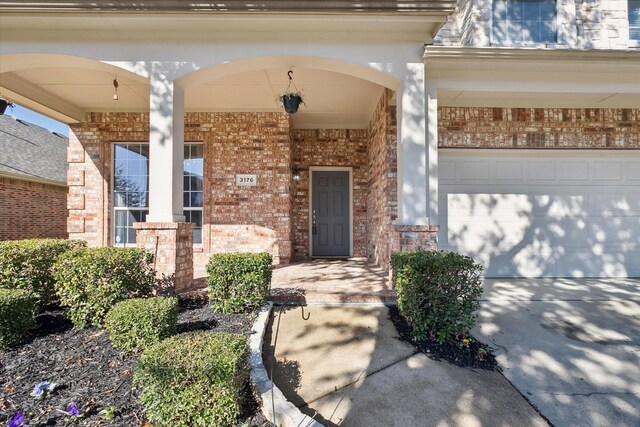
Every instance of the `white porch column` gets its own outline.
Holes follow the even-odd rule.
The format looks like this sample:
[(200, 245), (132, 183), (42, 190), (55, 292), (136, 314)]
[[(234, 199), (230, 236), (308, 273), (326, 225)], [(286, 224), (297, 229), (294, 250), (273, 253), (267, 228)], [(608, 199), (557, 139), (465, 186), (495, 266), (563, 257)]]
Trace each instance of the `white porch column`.
[(428, 217), (430, 225), (439, 225), (438, 210), (438, 204), (439, 200), (438, 191), (439, 182), (438, 167), (438, 113), (437, 90), (437, 83), (427, 77), (426, 86), (426, 100), (427, 104), (426, 109), (427, 145), (427, 163), (428, 167), (427, 178), (427, 183)]
[(398, 224), (406, 224), (421, 225), (428, 224), (427, 154), (426, 111), (425, 82), (425, 70), (424, 63), (408, 63), (406, 77), (396, 92), (397, 102), (398, 154)]
[(174, 222), (184, 222), (182, 193), (183, 189), (184, 121), (184, 94), (182, 88), (160, 71), (150, 73), (150, 138), (149, 181), (149, 214), (146, 221), (159, 223)]

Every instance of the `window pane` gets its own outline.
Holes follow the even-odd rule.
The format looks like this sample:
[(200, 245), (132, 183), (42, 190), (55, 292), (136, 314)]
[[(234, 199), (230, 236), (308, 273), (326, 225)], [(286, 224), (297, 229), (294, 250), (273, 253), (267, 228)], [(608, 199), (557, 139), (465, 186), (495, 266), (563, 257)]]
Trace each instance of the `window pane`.
[(183, 195), (183, 207), (191, 207), (190, 202), (190, 192), (184, 192)]
[(132, 228), (127, 228), (127, 243), (135, 243), (136, 241), (136, 230)]
[(193, 233), (193, 243), (196, 244), (202, 244), (202, 229), (200, 228), (194, 228)]
[(640, 40), (640, 0), (628, 0), (628, 10), (629, 32), (629, 38), (632, 40)]
[(204, 190), (203, 189), (203, 178), (200, 176), (191, 176), (190, 181), (191, 186), (191, 190), (200, 191)]
[(115, 222), (114, 227), (115, 231), (114, 242), (121, 245), (135, 243), (135, 231), (132, 226), (134, 222), (142, 222), (146, 219), (147, 209), (139, 209), (148, 207), (148, 168), (149, 148), (147, 144), (116, 144), (114, 152), (114, 191), (113, 196), (115, 211)]
[(124, 227), (117, 227), (115, 233), (115, 243), (118, 244), (125, 244), (126, 242), (126, 228)]
[(194, 207), (202, 207), (203, 205), (203, 193), (201, 192), (192, 192), (191, 195), (191, 206)]
[(498, 0), (493, 2), (492, 42), (497, 44), (542, 43), (552, 43), (556, 41), (556, 2), (549, 0)]

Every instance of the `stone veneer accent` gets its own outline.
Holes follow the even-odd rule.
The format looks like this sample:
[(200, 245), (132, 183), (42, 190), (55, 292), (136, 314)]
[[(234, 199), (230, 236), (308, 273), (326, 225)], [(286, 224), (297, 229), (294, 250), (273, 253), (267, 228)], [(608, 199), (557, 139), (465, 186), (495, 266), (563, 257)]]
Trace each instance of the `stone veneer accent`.
[[(628, 2), (624, 0), (606, 0), (592, 1), (558, 0), (556, 8), (557, 15), (556, 20), (557, 24), (556, 43), (548, 43), (545, 47), (567, 49), (622, 49), (638, 47), (637, 41), (629, 40)], [(492, 11), (492, 1), (484, 0), (458, 0), (454, 13), (448, 17), (445, 24), (440, 30), (434, 40), (435, 44), (447, 46), (465, 46), (484, 47), (498, 45), (491, 39)]]
[(351, 167), (353, 183), (353, 257), (366, 257), (368, 171), (367, 166), (367, 158), (368, 137), (366, 129), (330, 129), (310, 130), (304, 129), (295, 131), (293, 166), (298, 169), (301, 179), (294, 184), (293, 195), (293, 252), (295, 260), (306, 259), (309, 255), (309, 199), (310, 195), (309, 180), (309, 166), (330, 166)]
[(0, 177), (0, 240), (15, 240), (37, 238), (68, 238), (66, 223), (67, 219), (67, 187), (27, 181), (19, 179)]
[(193, 223), (154, 223), (146, 222), (133, 224), (136, 231), (136, 245), (140, 248), (146, 249), (155, 255), (155, 267), (158, 277), (174, 275), (174, 288), (177, 293), (190, 288), (193, 280), (193, 243), (192, 239)]
[(464, 107), (439, 107), (438, 112), (439, 148), (505, 148), (528, 149), (636, 149), (640, 148), (640, 109), (533, 108), (492, 108)]
[(393, 223), (397, 218), (397, 142), (396, 107), (388, 105), (392, 93), (385, 89), (372, 116), (369, 127), (368, 168), (369, 174), (367, 198), (367, 257), (369, 262), (387, 268), (391, 251), (390, 240), (393, 233)]

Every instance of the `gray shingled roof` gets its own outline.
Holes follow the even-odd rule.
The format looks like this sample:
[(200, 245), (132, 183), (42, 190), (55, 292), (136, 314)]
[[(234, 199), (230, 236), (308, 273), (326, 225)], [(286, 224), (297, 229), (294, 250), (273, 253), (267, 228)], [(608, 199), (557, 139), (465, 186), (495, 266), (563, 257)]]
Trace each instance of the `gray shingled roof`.
[(68, 138), (31, 123), (13, 118), (5, 114), (0, 116), (0, 174), (5, 173), (21, 176), (25, 179), (37, 179), (51, 181), (66, 185), (66, 172), (67, 166), (66, 153)]

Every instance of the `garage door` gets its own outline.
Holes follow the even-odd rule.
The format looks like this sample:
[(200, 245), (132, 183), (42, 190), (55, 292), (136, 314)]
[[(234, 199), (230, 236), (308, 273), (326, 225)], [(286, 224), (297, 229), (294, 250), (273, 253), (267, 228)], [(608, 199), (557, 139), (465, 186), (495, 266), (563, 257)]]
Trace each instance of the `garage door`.
[(640, 151), (520, 151), (440, 150), (439, 173), (439, 207), (440, 223), (439, 248), (469, 255), (485, 266), (486, 277), (640, 277)]

